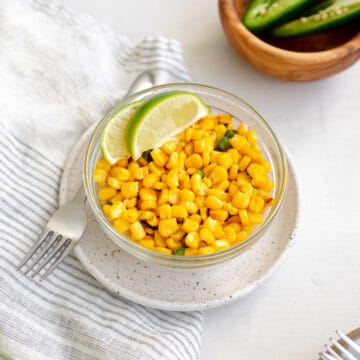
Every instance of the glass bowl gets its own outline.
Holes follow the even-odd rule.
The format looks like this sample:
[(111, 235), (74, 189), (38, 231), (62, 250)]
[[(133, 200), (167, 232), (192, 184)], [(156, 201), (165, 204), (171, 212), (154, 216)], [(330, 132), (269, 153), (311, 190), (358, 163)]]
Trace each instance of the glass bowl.
[[(257, 111), (243, 100), (222, 90), (212, 87), (198, 84), (186, 83), (176, 83), (151, 88), (134, 94), (119, 101), (114, 108), (104, 115), (92, 133), (85, 151), (83, 177), (88, 203), (101, 227), (114, 243), (125, 251), (139, 259), (166, 266), (184, 268), (192, 268), (208, 266), (226, 261), (242, 253), (257, 241), (261, 240), (261, 236), (265, 233), (281, 206), (286, 190), (287, 171), (286, 158), (283, 148), (277, 136), (271, 127)], [(264, 214), (263, 222), (254, 228), (246, 240), (225, 250), (207, 255), (190, 256), (172, 255), (163, 254), (140, 246), (127, 237), (117, 232), (104, 215), (97, 194), (97, 186), (93, 179), (93, 171), (97, 161), (101, 155), (100, 148), (100, 135), (110, 116), (120, 108), (132, 101), (149, 98), (161, 93), (175, 90), (186, 91), (198, 94), (211, 108), (212, 113), (225, 113), (233, 115), (234, 125), (243, 122), (256, 131), (259, 139), (259, 144), (265, 156), (272, 166), (272, 180), (275, 185), (273, 191), (274, 203)]]

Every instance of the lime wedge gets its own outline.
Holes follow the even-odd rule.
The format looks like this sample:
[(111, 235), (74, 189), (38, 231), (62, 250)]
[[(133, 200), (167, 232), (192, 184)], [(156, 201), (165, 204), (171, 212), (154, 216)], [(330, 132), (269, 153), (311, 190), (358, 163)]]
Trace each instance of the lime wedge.
[(100, 142), (101, 150), (103, 158), (110, 164), (116, 163), (120, 158), (129, 157), (130, 155), (126, 142), (126, 128), (129, 121), (143, 102), (144, 101), (136, 101), (125, 106), (121, 108), (115, 113), (110, 117), (102, 132)]
[(129, 120), (126, 131), (126, 140), (128, 148), (133, 159), (138, 159), (144, 151), (159, 147), (175, 135), (181, 132), (201, 118), (209, 114), (210, 109), (198, 95), (188, 92), (176, 91), (178, 92), (169, 92), (160, 94), (153, 97), (143, 103), (136, 112), (134, 116)]

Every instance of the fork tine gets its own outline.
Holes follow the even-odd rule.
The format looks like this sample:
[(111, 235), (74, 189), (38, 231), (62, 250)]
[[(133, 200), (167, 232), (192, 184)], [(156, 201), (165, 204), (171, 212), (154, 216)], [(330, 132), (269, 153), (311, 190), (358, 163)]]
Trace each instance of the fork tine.
[(63, 251), (60, 255), (54, 262), (46, 271), (41, 277), (40, 280), (41, 281), (46, 279), (58, 265), (59, 264), (63, 261), (72, 250), (76, 244), (76, 242), (72, 242), (73, 246), (71, 246), (71, 239), (67, 239), (63, 245), (64, 246), (64, 250)]
[(340, 350), (342, 355), (343, 355), (349, 360), (357, 360), (351, 353), (335, 340), (332, 338), (330, 338), (330, 340), (334, 345), (336, 348)]
[(40, 235), (38, 239), (33, 245), (17, 267), (17, 270), (20, 270), (27, 262), (40, 247), (43, 243), (53, 235), (53, 232), (51, 231), (47, 228), (45, 228)]
[(350, 349), (351, 349), (359, 355), (360, 355), (360, 346), (354, 341), (340, 331), (336, 331), (336, 332), (341, 339), (348, 344)]
[[(56, 239), (53, 243), (54, 245), (50, 252), (46, 252), (47, 254), (46, 256), (41, 263), (33, 272), (31, 275), (31, 278), (34, 278), (46, 265), (50, 263), (50, 262), (54, 256), (63, 245), (65, 242), (65, 241), (62, 235), (60, 233), (56, 238)], [(56, 242), (57, 238), (59, 240)]]
[(342, 358), (329, 346), (327, 345), (325, 346), (327, 351), (328, 352), (332, 355), (338, 360), (342, 360)]
[(330, 355), (326, 353), (323, 352), (319, 353), (319, 354), (322, 360), (336, 360), (336, 358), (331, 355)]
[(48, 252), (51, 247), (55, 244), (61, 240), (61, 235), (53, 233), (53, 239), (52, 241), (50, 236), (48, 241), (38, 255), (37, 254), (33, 260), (32, 258), (32, 262), (29, 266), (24, 273), (26, 275), (32, 270), (33, 270), (35, 266), (39, 263)]

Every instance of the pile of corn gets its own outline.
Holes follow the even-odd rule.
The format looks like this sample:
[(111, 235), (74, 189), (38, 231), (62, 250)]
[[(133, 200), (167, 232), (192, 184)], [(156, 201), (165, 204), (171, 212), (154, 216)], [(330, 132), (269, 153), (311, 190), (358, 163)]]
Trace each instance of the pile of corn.
[(188, 256), (209, 254), (226, 249), (245, 240), (255, 225), (262, 222), (262, 215), (266, 207), (273, 203), (271, 192), (274, 186), (268, 175), (271, 170), (269, 162), (265, 159), (259, 146), (256, 132), (242, 123), (237, 129), (233, 129), (232, 117), (226, 114), (216, 115), (211, 114), (203, 118), (180, 134), (172, 141), (167, 141), (161, 148), (157, 148), (145, 153), (139, 160), (122, 159), (112, 166), (102, 159), (98, 160), (93, 176), (99, 187), (98, 197), (102, 204), (103, 212), (117, 231), (128, 236), (139, 245), (162, 253)]

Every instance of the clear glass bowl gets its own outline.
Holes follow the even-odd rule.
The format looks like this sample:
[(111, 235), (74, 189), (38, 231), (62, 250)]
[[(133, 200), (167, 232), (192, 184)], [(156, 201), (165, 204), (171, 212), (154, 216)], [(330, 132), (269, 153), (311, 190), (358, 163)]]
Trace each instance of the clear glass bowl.
[[(243, 100), (226, 92), (213, 87), (203, 85), (187, 83), (179, 83), (154, 87), (130, 96), (118, 102), (114, 108), (104, 115), (94, 130), (90, 138), (85, 152), (83, 176), (88, 202), (97, 220), (104, 231), (120, 248), (139, 259), (167, 266), (192, 268), (208, 266), (226, 261), (242, 253), (262, 237), (278, 212), (283, 200), (286, 189), (287, 170), (286, 157), (282, 146), (277, 136), (271, 127), (258, 112)], [(100, 137), (103, 129), (109, 117), (120, 108), (132, 101), (149, 98), (161, 93), (175, 90), (189, 91), (199, 95), (212, 109), (212, 113), (227, 113), (233, 115), (234, 123), (245, 122), (248, 126), (256, 131), (259, 139), (259, 144), (272, 167), (272, 179), (275, 184), (273, 192), (274, 204), (265, 212), (263, 222), (256, 227), (245, 241), (226, 250), (203, 256), (180, 256), (163, 254), (140, 246), (127, 237), (117, 232), (104, 215), (97, 194), (97, 186), (93, 180), (93, 170), (97, 161), (101, 155), (100, 148)]]

